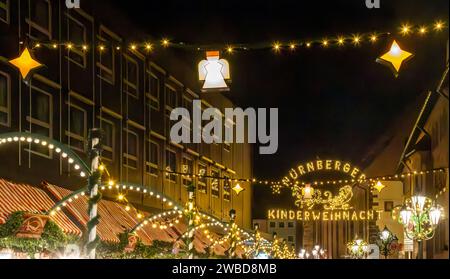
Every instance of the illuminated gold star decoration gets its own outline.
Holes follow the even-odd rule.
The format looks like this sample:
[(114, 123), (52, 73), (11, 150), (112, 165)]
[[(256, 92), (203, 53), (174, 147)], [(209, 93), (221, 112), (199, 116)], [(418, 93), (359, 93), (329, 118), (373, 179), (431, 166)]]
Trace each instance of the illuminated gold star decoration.
[(383, 64), (390, 66), (393, 70), (395, 74), (396, 78), (398, 76), (400, 69), (404, 62), (405, 62), (413, 57), (413, 54), (409, 52), (402, 50), (396, 41), (394, 39), (394, 41), (389, 52), (388, 52), (377, 59), (377, 62)]
[(237, 196), (238, 195), (243, 191), (246, 190), (239, 184), (235, 184), (237, 185), (232, 188), (235, 192)]
[(385, 185), (380, 182), (382, 181), (378, 181), (373, 187), (375, 189), (376, 189), (380, 194), (382, 190), (386, 187)]
[(42, 64), (33, 59), (33, 58), (31, 54), (28, 49), (29, 48), (25, 48), (21, 55), (17, 58), (9, 61), (11, 64), (18, 68), (21, 74), (23, 79), (25, 79), (29, 74), (33, 70), (42, 66)]

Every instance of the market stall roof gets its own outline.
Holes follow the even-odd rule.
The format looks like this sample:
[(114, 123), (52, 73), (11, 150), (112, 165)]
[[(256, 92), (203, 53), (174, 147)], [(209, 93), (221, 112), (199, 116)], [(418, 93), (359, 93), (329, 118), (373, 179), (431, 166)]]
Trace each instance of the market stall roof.
[[(120, 242), (118, 235), (126, 230), (130, 230), (138, 224), (140, 220), (137, 219), (136, 214), (133, 215), (133, 211), (126, 211), (123, 205), (116, 202), (105, 200), (101, 200), (98, 204), (98, 213), (100, 216), (100, 221), (97, 227), (98, 236), (104, 241), (115, 242)], [(154, 240), (169, 242), (174, 242), (173, 232), (168, 230), (153, 229), (151, 226), (145, 226), (137, 232), (138, 235), (144, 244), (149, 245)], [(67, 204), (66, 208), (84, 227), (89, 219), (87, 211), (88, 205), (88, 199), (86, 196), (82, 196)], [(71, 191), (61, 187), (49, 184), (45, 184), (44, 187), (59, 200), (60, 200), (72, 193)], [(148, 216), (149, 213), (141, 212), (144, 216)]]
[[(24, 211), (32, 213), (37, 213), (41, 214), (51, 209), (55, 202), (41, 189), (25, 184), (19, 184), (0, 179), (0, 224), (5, 223), (9, 216), (13, 213), (19, 211)], [(50, 217), (62, 230), (64, 233), (81, 236), (82, 232), (63, 212), (59, 211), (55, 215)]]

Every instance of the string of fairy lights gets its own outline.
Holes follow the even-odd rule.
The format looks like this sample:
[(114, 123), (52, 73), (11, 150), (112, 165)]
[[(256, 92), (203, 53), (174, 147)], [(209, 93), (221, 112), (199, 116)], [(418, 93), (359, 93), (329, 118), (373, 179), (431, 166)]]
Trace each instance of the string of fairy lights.
[[(437, 33), (442, 31), (448, 27), (445, 21), (438, 20), (431, 24), (415, 25), (408, 23), (403, 24), (394, 31), (383, 32), (354, 33), (347, 35), (335, 35), (325, 36), (319, 39), (296, 39), (285, 42), (278, 41), (258, 43), (233, 43), (221, 45), (217, 44), (204, 45), (173, 41), (167, 38), (164, 38), (158, 41), (137, 41), (126, 44), (104, 41), (98, 42), (94, 44), (94, 48), (101, 52), (111, 49), (118, 51), (125, 50), (138, 51), (147, 53), (151, 53), (155, 51), (159, 48), (180, 48), (190, 50), (202, 51), (214, 49), (223, 51), (230, 54), (236, 51), (263, 50), (268, 49), (277, 52), (284, 50), (288, 50), (292, 52), (301, 49), (308, 49), (317, 46), (323, 48), (350, 46), (359, 46), (365, 43), (375, 43), (384, 37), (388, 37), (396, 35), (407, 36), (418, 36), (423, 37), (431, 33)], [(43, 41), (35, 40), (29, 43), (34, 50), (43, 47), (50, 49), (57, 49), (64, 48), (68, 50), (76, 50), (85, 52), (90, 51), (93, 46), (92, 44), (84, 43), (53, 41)]]
[[(201, 178), (222, 180), (234, 183), (244, 182), (262, 185), (270, 185), (274, 191), (279, 191), (284, 187), (297, 186), (301, 185), (304, 186), (308, 184), (316, 186), (334, 185), (338, 185), (358, 182), (363, 183), (375, 183), (379, 181), (399, 180), (413, 176), (430, 174), (435, 173), (444, 173), (448, 168), (437, 168), (437, 169), (418, 171), (410, 171), (399, 174), (375, 176), (357, 180), (353, 179), (321, 180), (317, 180), (308, 182), (299, 180), (287, 185), (280, 181), (274, 181), (255, 178), (233, 178), (221, 176), (206, 175), (172, 171), (161, 169), (159, 171), (168, 175), (180, 176), (186, 178)], [(66, 159), (69, 164), (72, 165), (74, 170), (79, 172), (80, 177), (84, 178), (88, 174), (86, 170), (83, 170), (80, 164), (75, 163), (75, 159), (70, 156), (60, 148), (41, 139), (31, 136), (10, 136), (12, 137), (0, 138), (0, 145), (11, 143), (16, 143), (20, 142), (29, 144), (33, 144), (46, 147), (50, 150), (52, 150), (61, 155), (61, 158)], [(111, 190), (115, 189), (124, 191), (129, 190), (139, 192), (153, 196), (165, 203), (169, 206), (173, 206), (174, 202), (162, 197), (146, 188), (132, 185), (118, 184), (111, 179), (106, 169), (105, 165), (101, 164), (99, 168), (108, 175), (109, 180), (107, 185), (101, 186), (101, 190)]]

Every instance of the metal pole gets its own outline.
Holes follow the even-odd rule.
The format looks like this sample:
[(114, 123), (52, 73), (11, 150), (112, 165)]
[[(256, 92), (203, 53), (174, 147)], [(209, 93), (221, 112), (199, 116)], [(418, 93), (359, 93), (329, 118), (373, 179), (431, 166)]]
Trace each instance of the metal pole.
[(101, 173), (99, 172), (100, 158), (102, 150), (101, 137), (102, 132), (98, 129), (92, 129), (89, 133), (89, 146), (90, 150), (89, 153), (91, 164), (91, 175), (89, 176), (88, 187), (89, 195), (90, 195), (88, 212), (89, 216), (89, 222), (87, 223), (88, 235), (88, 241), (86, 246), (87, 254), (90, 259), (95, 259), (96, 255), (96, 247), (99, 240), (97, 236), (97, 232), (96, 228), (99, 221), (99, 217), (97, 211), (97, 204), (100, 200), (101, 196), (98, 192), (98, 187), (100, 183), (101, 177)]
[(418, 254), (417, 258), (419, 259), (423, 259), (423, 241), (418, 241)]

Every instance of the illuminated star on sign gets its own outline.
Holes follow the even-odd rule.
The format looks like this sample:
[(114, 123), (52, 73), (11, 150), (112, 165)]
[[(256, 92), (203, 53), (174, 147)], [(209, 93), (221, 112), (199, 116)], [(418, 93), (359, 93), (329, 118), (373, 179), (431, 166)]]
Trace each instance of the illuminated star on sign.
[(394, 41), (389, 52), (388, 52), (379, 58), (377, 60), (378, 63), (385, 64), (393, 68), (396, 78), (398, 75), (402, 64), (408, 60), (413, 57), (413, 54), (409, 52), (402, 50), (396, 41)]
[(18, 68), (21, 74), (23, 79), (24, 79), (28, 76), (31, 71), (42, 66), (42, 64), (33, 59), (32, 55), (31, 54), (27, 48), (25, 48), (21, 55), (17, 58), (9, 61), (11, 64)]

